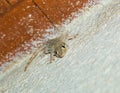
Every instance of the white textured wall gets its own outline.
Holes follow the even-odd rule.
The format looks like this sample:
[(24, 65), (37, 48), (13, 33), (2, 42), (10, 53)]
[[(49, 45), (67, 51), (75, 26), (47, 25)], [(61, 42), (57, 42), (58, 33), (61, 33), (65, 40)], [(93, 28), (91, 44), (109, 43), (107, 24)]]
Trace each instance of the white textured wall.
[(47, 55), (43, 58), (38, 57), (34, 59), (27, 72), (23, 72), (26, 61), (29, 57), (26, 56), (24, 59), (19, 59), (17, 63), (12, 66), (9, 70), (10, 71), (3, 72), (1, 67), (0, 80), (0, 93), (120, 93), (120, 0), (101, 0), (99, 4), (95, 5), (92, 7), (87, 9), (81, 13), (77, 15), (78, 17), (74, 19), (73, 20), (72, 22), (68, 24), (64, 24), (65, 28), (71, 32), (71, 34), (73, 34), (79, 32), (79, 37), (75, 39), (72, 41), (68, 42), (70, 48), (65, 57), (61, 59), (57, 59), (54, 63), (50, 64), (46, 64), (49, 62), (48, 55)]

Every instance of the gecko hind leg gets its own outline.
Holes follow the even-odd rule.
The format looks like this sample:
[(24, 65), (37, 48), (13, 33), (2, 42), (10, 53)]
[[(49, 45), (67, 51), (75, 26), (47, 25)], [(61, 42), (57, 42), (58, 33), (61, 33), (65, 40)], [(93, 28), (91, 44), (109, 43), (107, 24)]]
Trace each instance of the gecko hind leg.
[(41, 50), (41, 47), (40, 49), (35, 51), (32, 55), (27, 63), (27, 65), (25, 67), (24, 71), (26, 71), (29, 66), (33, 61), (34, 58), (38, 55)]

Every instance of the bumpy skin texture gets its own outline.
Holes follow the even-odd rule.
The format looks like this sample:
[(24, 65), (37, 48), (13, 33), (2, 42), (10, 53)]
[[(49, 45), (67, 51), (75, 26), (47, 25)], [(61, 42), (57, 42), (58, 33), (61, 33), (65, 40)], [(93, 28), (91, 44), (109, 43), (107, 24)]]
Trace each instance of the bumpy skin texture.
[[(61, 37), (57, 37), (53, 39), (48, 40), (45, 44), (44, 42), (45, 45), (43, 46), (44, 48), (43, 47), (44, 53), (45, 54), (50, 54), (50, 63), (52, 63), (54, 59), (54, 57), (60, 58), (64, 57), (67, 51), (68, 46), (65, 41), (64, 38), (65, 40), (64, 36), (59, 36)], [(31, 57), (27, 63), (27, 65), (26, 65), (24, 70), (25, 72), (32, 61), (37, 55), (41, 50), (42, 52), (42, 49), (40, 48), (36, 50)]]
[[(72, 36), (68, 36), (68, 33), (63, 33), (62, 35), (53, 39), (48, 40), (43, 47), (44, 47), (43, 50), (44, 50), (44, 54), (50, 54), (50, 62), (51, 64), (54, 60), (54, 57), (61, 58), (63, 58), (65, 55), (68, 49), (68, 46), (66, 42), (69, 40), (71, 40), (75, 38), (76, 38), (76, 37), (78, 34)], [(25, 72), (32, 61), (38, 54), (41, 50), (42, 52), (41, 48), (38, 48), (33, 54), (27, 63), (27, 65), (26, 65), (24, 70)]]
[(65, 55), (67, 51), (68, 47), (68, 46), (64, 40), (63, 41), (61, 37), (57, 37), (59, 38), (55, 38), (47, 41), (46, 46), (47, 46), (46, 49), (47, 53), (51, 54), (50, 55), (50, 64), (53, 60), (53, 58), (54, 56), (58, 58), (63, 58)]

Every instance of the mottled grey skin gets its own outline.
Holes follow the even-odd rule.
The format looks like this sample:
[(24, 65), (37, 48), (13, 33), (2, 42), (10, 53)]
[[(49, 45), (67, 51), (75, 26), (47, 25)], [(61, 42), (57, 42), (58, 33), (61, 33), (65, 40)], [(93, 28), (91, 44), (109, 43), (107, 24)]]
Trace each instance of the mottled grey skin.
[(46, 48), (45, 52), (46, 54), (50, 54), (50, 64), (53, 60), (53, 58), (54, 56), (58, 58), (63, 58), (65, 55), (67, 51), (68, 47), (68, 46), (63, 39), (64, 38), (59, 37), (57, 38), (55, 38), (47, 41), (46, 44)]
[(68, 49), (68, 46), (66, 42), (69, 40), (71, 40), (75, 38), (77, 38), (75, 37), (79, 34), (76, 34), (72, 36), (68, 36), (68, 33), (63, 33), (62, 35), (56, 38), (48, 40), (45, 45), (46, 45), (45, 54), (50, 54), (50, 63), (52, 63), (54, 59), (54, 57), (61, 58), (63, 58), (65, 55)]
[[(68, 45), (66, 43), (67, 40), (71, 40), (75, 38), (76, 38), (76, 37), (78, 34), (68, 37), (68, 34), (64, 33), (66, 34), (63, 34), (60, 36), (56, 38), (48, 40), (44, 45), (44, 49), (43, 47), (44, 51), (44, 54), (50, 54), (50, 62), (51, 64), (54, 60), (54, 57), (61, 58), (63, 58), (65, 55), (68, 49)], [(34, 52), (30, 59), (25, 67), (25, 71), (24, 69), (25, 72), (32, 61), (37, 55), (41, 50), (40, 48)]]

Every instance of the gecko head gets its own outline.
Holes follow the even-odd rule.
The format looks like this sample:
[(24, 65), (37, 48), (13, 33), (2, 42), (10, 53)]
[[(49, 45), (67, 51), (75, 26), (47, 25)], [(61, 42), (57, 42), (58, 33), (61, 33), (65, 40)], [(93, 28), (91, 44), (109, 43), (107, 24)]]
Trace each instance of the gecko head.
[(54, 55), (55, 56), (59, 58), (63, 58), (65, 55), (67, 51), (68, 47), (68, 45), (64, 42), (60, 42), (62, 43), (58, 43), (60, 44), (55, 48)]

